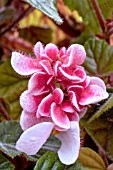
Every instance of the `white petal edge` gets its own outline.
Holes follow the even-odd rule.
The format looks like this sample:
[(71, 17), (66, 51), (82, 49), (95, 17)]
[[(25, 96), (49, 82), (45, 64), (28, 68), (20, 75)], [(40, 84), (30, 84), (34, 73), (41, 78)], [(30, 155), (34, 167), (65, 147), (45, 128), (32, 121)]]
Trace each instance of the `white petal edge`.
[(61, 147), (58, 151), (58, 155), (60, 160), (63, 164), (68, 165), (73, 164), (77, 159), (79, 154), (80, 144), (80, 132), (79, 123), (76, 121), (72, 121), (71, 124), (71, 128), (68, 130), (64, 132), (62, 132), (55, 136), (61, 141), (62, 145), (61, 143)]

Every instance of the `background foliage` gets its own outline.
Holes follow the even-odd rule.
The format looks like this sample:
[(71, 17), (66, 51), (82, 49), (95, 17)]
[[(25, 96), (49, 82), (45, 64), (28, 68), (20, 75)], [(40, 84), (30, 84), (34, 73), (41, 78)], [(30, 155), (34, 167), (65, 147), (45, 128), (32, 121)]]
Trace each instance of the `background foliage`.
[[(0, 3), (0, 170), (67, 170), (108, 170), (113, 169), (113, 91), (113, 20), (112, 16), (113, 10), (113, 1), (111, 0), (66, 0), (1, 0)], [(12, 51), (23, 51), (26, 53), (32, 53), (33, 46), (37, 41), (41, 41), (44, 44), (51, 42), (56, 44), (59, 48), (63, 46), (67, 47), (73, 43), (79, 43), (84, 45), (87, 53), (87, 57), (84, 64), (85, 69), (88, 75), (95, 76), (102, 78), (104, 81), (110, 94), (108, 99), (97, 104), (90, 106), (85, 116), (80, 120), (81, 132), (81, 148), (79, 157), (75, 164), (68, 166), (63, 165), (58, 158), (57, 153), (60, 143), (58, 139), (51, 135), (47, 142), (43, 146), (41, 150), (35, 156), (28, 156), (20, 152), (15, 149), (15, 144), (22, 131), (19, 124), (19, 119), (21, 112), (21, 108), (19, 102), (19, 95), (25, 90), (27, 86), (28, 77), (19, 76), (12, 68), (10, 64), (10, 59)]]

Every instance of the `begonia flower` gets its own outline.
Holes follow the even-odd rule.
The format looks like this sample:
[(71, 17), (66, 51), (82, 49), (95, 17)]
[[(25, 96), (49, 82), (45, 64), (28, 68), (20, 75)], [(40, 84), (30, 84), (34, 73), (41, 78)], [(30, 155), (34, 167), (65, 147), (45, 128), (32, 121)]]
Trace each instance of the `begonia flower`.
[(108, 93), (106, 92), (106, 88), (104, 82), (100, 78), (87, 76), (83, 67), (81, 66), (84, 61), (86, 57), (86, 53), (84, 48), (82, 45), (76, 44), (71, 45), (68, 49), (64, 47), (59, 50), (57, 46), (51, 43), (48, 44), (44, 47), (40, 41), (34, 47), (35, 58), (13, 51), (11, 61), (12, 66), (17, 73), (26, 76), (30, 76), (28, 83), (28, 89), (23, 92), (20, 97), (20, 104), (23, 109), (20, 119), (20, 124), (22, 128), (23, 132), (16, 144), (16, 148), (21, 151), (29, 155), (33, 155), (36, 154), (52, 133), (61, 141), (61, 146), (58, 151), (58, 155), (61, 162), (67, 165), (74, 163), (77, 159), (79, 154), (80, 144), (80, 134), (79, 121), (82, 116), (86, 113), (87, 109), (90, 104), (94, 104), (108, 97)]

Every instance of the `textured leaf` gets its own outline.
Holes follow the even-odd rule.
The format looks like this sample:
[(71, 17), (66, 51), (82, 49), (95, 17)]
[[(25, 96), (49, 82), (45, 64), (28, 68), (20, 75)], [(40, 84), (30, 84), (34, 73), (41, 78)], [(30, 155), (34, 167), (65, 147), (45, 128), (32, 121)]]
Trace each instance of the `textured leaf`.
[(15, 168), (13, 164), (4, 156), (0, 153), (0, 170), (14, 170)]
[(4, 153), (8, 155), (9, 157), (13, 158), (18, 155), (20, 155), (21, 152), (17, 151), (15, 148), (15, 144), (22, 132), (21, 128), (20, 127), (19, 123), (18, 123), (14, 121), (8, 121), (4, 122), (1, 122), (0, 125), (0, 150)]
[(100, 26), (95, 13), (91, 4), (91, 1), (87, 0), (64, 0), (65, 4), (73, 11), (73, 10), (77, 10), (79, 14), (83, 19), (83, 23), (84, 22), (86, 27), (85, 28), (87, 32), (87, 34), (91, 33), (93, 32), (97, 34), (98, 33), (101, 31)]
[(113, 93), (108, 99), (102, 106), (103, 107), (99, 107), (101, 108), (96, 112), (95, 113), (88, 121), (88, 123), (90, 123), (99, 118), (99, 117), (110, 109), (113, 108)]
[(21, 37), (25, 39), (34, 44), (38, 41), (42, 41), (41, 42), (46, 44), (50, 42), (51, 42), (52, 38), (52, 30), (49, 28), (44, 28), (40, 27), (30, 26), (30, 27), (22, 29), (19, 30), (19, 33), (20, 37)]
[(68, 168), (65, 169), (68, 170), (90, 170), (84, 166), (83, 165), (81, 161), (77, 160), (75, 164)]
[(62, 20), (59, 15), (57, 11), (56, 5), (54, 4), (56, 4), (56, 0), (25, 0), (28, 2), (33, 6), (41, 11), (48, 16), (53, 19), (58, 23), (61, 24), (62, 22)]
[(85, 44), (85, 48), (87, 53), (87, 57), (84, 64), (85, 69), (87, 70), (88, 74), (92, 75), (101, 76), (101, 77), (107, 75), (109, 75), (112, 71), (113, 73), (113, 46), (108, 45), (104, 40), (89, 39)]
[(81, 148), (78, 160), (80, 160), (81, 161), (83, 166), (87, 168), (89, 169), (87, 170), (106, 170), (105, 164), (104, 163), (101, 157), (94, 151), (92, 149), (83, 147), (84, 148)]
[(6, 7), (8, 8), (2, 8), (4, 9), (0, 11), (0, 25), (5, 24), (10, 21), (11, 21), (14, 15), (14, 9), (10, 7)]
[(48, 151), (50, 152), (47, 152), (38, 160), (36, 165), (34, 169), (35, 170), (64, 170), (64, 165), (60, 162), (56, 153), (52, 152)]
[[(10, 64), (10, 61), (6, 61), (6, 62), (0, 65), (0, 98), (4, 98), (5, 99), (9, 102), (10, 106), (10, 110), (11, 112), (10, 114), (14, 116), (11, 117), (15, 118), (19, 117), (21, 112), (21, 109), (18, 101), (19, 97), (23, 91), (27, 88), (27, 84), (28, 80), (27, 78), (20, 77), (13, 69)], [(14, 115), (13, 114), (14, 112)]]

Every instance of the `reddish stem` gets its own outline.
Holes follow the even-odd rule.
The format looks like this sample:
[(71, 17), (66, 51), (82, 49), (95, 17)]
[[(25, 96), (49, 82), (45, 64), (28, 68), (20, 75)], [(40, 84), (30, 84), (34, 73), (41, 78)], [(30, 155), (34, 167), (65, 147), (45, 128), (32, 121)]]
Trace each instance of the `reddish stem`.
[(4, 117), (6, 120), (11, 120), (11, 119), (4, 107), (0, 106), (0, 112)]
[(99, 6), (97, 0), (92, 0), (92, 4), (98, 18), (102, 31), (105, 32), (105, 21), (103, 15)]

